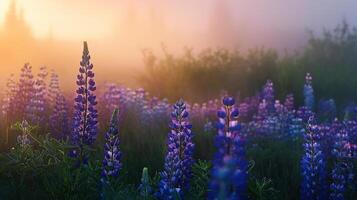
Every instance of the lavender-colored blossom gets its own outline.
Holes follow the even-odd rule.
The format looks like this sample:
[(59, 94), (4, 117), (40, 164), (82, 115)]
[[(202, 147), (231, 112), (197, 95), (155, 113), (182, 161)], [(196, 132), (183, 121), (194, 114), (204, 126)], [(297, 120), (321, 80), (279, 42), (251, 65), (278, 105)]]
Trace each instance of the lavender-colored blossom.
[(102, 101), (103, 101), (106, 111), (107, 113), (108, 111), (110, 112), (116, 108), (120, 108), (121, 112), (122, 112), (123, 108), (121, 107), (120, 107), (121, 99), (121, 91), (119, 87), (115, 84), (108, 84), (106, 90), (103, 95)]
[(270, 80), (268, 80), (264, 86), (263, 89), (262, 93), (262, 97), (260, 98), (265, 99), (265, 100), (267, 104), (267, 108), (269, 112), (269, 113), (274, 112), (274, 99), (275, 101), (274, 93), (273, 82)]
[(29, 134), (32, 129), (32, 128), (26, 120), (24, 120), (19, 124), (16, 125), (19, 127), (17, 127), (21, 132), (21, 134), (17, 136), (17, 143), (21, 146), (19, 147), (24, 148), (31, 144), (31, 141), (29, 137)]
[(350, 151), (348, 151), (352, 154), (349, 157), (356, 159), (357, 157), (357, 121), (355, 120), (350, 120), (345, 123), (348, 131), (349, 137), (349, 141), (347, 145), (346, 143), (346, 148), (350, 149)]
[(14, 115), (14, 120), (18, 121), (20, 120), (21, 121), (25, 119), (26, 115), (26, 108), (27, 106), (30, 102), (31, 98), (33, 98), (34, 94), (34, 82), (32, 72), (32, 68), (28, 63), (26, 64), (25, 64), (21, 70), (20, 78), (18, 84), (17, 89), (18, 87), (17, 93), (15, 96), (14, 101), (10, 104), (11, 108), (13, 105)]
[(53, 133), (56, 137), (61, 138), (65, 138), (69, 135), (70, 129), (69, 125), (68, 104), (65, 97), (62, 93), (59, 86), (59, 79), (57, 74), (53, 71), (51, 71), (50, 79), (50, 83), (48, 89), (48, 93), (47, 97), (48, 105), (50, 112), (49, 120), (50, 122), (51, 133)]
[(110, 122), (109, 130), (106, 132), (105, 136), (104, 155), (103, 164), (102, 177), (102, 181), (109, 181), (110, 178), (114, 178), (118, 177), (120, 169), (121, 169), (122, 165), (120, 161), (121, 155), (120, 149), (119, 146), (120, 142), (119, 137), (118, 118), (118, 114), (119, 110), (115, 109), (112, 115)]
[(315, 102), (314, 91), (312, 85), (312, 78), (310, 74), (311, 73), (307, 73), (305, 77), (305, 82), (303, 90), (304, 98), (304, 106), (300, 107), (297, 111), (297, 116), (302, 119), (306, 123), (313, 114), (314, 106)]
[(191, 118), (199, 120), (202, 120), (203, 116), (201, 112), (201, 107), (198, 103), (194, 103), (190, 109), (191, 117)]
[(79, 148), (73, 150), (70, 155), (74, 157), (79, 157), (79, 162), (86, 162), (86, 156), (84, 150), (84, 145), (92, 145), (95, 141), (97, 132), (98, 116), (96, 108), (97, 103), (96, 98), (94, 92), (96, 88), (94, 79), (93, 66), (90, 61), (90, 57), (87, 44), (88, 43), (84, 42), (84, 46), (82, 60), (80, 63), (79, 73), (77, 77), (77, 81), (78, 89), (76, 90), (77, 96), (75, 99), (75, 104), (74, 109), (72, 137), (72, 143)]
[(58, 94), (60, 93), (59, 78), (57, 74), (52, 70), (50, 74), (50, 82), (48, 88), (48, 101), (50, 109), (53, 110), (54, 105), (55, 106)]
[(300, 118), (292, 118), (289, 124), (288, 131), (289, 137), (293, 139), (296, 139), (303, 135), (305, 131), (302, 119)]
[(260, 97), (258, 93), (257, 94), (249, 98), (248, 99), (250, 113), (253, 115), (258, 111), (258, 109), (260, 101)]
[(355, 175), (353, 163), (351, 161), (357, 158), (357, 142), (356, 138), (357, 132), (357, 121), (353, 121), (351, 120), (349, 121), (344, 121), (343, 123), (347, 133), (347, 137), (345, 139), (349, 140), (348, 141), (344, 143), (344, 147), (345, 157), (348, 161), (349, 165), (348, 166), (350, 167), (349, 174), (348, 176), (353, 178)]
[(288, 112), (291, 112), (294, 108), (294, 98), (293, 94), (288, 94), (286, 97), (284, 104), (284, 106)]
[(189, 187), (189, 182), (192, 176), (192, 171), (191, 171), (193, 163), (194, 163), (193, 156), (194, 145), (192, 141), (193, 137), (193, 134), (191, 130), (191, 125), (188, 119), (188, 113), (186, 110), (186, 105), (181, 98), (174, 106), (174, 110), (171, 115), (172, 115), (172, 120), (170, 126), (171, 130), (168, 136), (167, 151), (165, 160), (164, 171), (160, 173), (161, 179), (159, 183), (159, 190), (157, 194), (158, 198), (166, 200), (169, 199), (174, 199), (178, 196), (182, 196), (184, 191), (186, 191)]
[(304, 142), (303, 146), (304, 150), (304, 154), (301, 161), (301, 173), (302, 177), (301, 188), (301, 200), (324, 200), (327, 198), (326, 193), (326, 173), (325, 171), (326, 165), (323, 153), (322, 154), (320, 143), (321, 138), (319, 132), (319, 126), (315, 124), (313, 117), (310, 117), (304, 137)]
[(350, 172), (353, 167), (351, 167), (352, 162), (349, 162), (349, 158), (351, 153), (349, 148), (347, 148), (349, 141), (348, 135), (348, 131), (347, 127), (341, 124), (341, 126), (337, 129), (335, 129), (334, 138), (334, 143), (333, 147), (332, 154), (335, 158), (334, 167), (332, 171), (332, 182), (330, 185), (331, 194), (330, 192), (330, 199), (335, 200), (345, 200), (344, 195), (349, 177), (354, 176)]
[(279, 115), (284, 113), (285, 112), (285, 108), (283, 104), (281, 104), (279, 100), (275, 100), (274, 107), (276, 114), (277, 114)]
[(240, 117), (239, 115), (241, 122), (242, 120), (244, 121), (248, 121), (249, 113), (249, 104), (245, 102), (241, 103), (239, 105)]
[(55, 102), (55, 106), (54, 104), (53, 110), (50, 116), (50, 126), (53, 134), (58, 137), (65, 138), (68, 136), (70, 129), (69, 125), (68, 106), (67, 102), (63, 94), (59, 93), (58, 92)]
[(11, 74), (7, 81), (6, 86), (6, 90), (4, 98), (2, 100), (2, 105), (1, 107), (2, 115), (5, 116), (6, 123), (11, 123), (13, 119), (14, 112), (14, 106), (13, 102), (15, 101), (15, 96), (17, 93), (17, 89), (18, 91), (17, 85), (14, 79), (14, 74)]
[(33, 95), (30, 100), (30, 101), (26, 107), (26, 117), (31, 123), (37, 125), (41, 125), (43, 128), (45, 125), (47, 103), (46, 99), (47, 95), (46, 81), (47, 73), (46, 67), (41, 67), (33, 86)]
[(267, 103), (265, 99), (263, 99), (259, 104), (257, 109), (257, 113), (253, 116), (253, 120), (249, 122), (249, 126), (251, 130), (251, 133), (255, 133), (256, 134), (261, 135), (266, 133), (266, 130), (264, 130), (264, 126), (265, 121), (269, 116), (268, 114)]
[(314, 115), (314, 114), (309, 108), (305, 106), (301, 106), (301, 108), (300, 106), (296, 113), (298, 115), (296, 116), (300, 118), (305, 122), (303, 123), (307, 123), (310, 117)]
[(235, 101), (232, 97), (225, 97), (223, 100), (223, 106), (217, 113), (219, 119), (217, 125), (218, 133), (215, 139), (215, 145), (217, 149), (213, 162), (212, 174), (212, 178), (209, 185), (210, 189), (208, 196), (209, 199), (218, 199), (233, 200), (246, 199), (247, 179), (247, 163), (245, 159), (245, 152), (244, 145), (245, 141), (239, 131), (241, 126), (238, 122), (238, 117), (239, 113), (238, 109), (234, 107)]
[(157, 101), (152, 108), (152, 119), (155, 120), (155, 119), (158, 120), (166, 122), (170, 113), (170, 105), (167, 100), (168, 99), (162, 99), (164, 100)]
[(263, 99), (259, 104), (257, 113), (256, 120), (263, 120), (267, 118), (268, 116), (268, 108), (267, 110), (268, 105), (265, 99)]

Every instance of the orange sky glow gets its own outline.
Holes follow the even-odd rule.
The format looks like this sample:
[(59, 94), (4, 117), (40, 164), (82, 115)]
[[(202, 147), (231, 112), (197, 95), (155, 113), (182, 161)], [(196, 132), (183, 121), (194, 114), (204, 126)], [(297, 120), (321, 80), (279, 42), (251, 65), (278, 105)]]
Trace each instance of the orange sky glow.
[[(50, 69), (54, 69), (63, 79), (62, 84), (69, 87), (73, 85), (82, 49), (81, 45), (84, 40), (88, 41), (92, 60), (96, 68), (98, 82), (112, 81), (133, 84), (137, 73), (143, 67), (142, 50), (149, 48), (159, 55), (163, 44), (167, 47), (170, 53), (177, 54), (181, 53), (184, 47), (192, 47), (196, 50), (211, 47), (222, 47), (242, 50), (254, 47), (271, 47), (279, 49), (294, 49), (302, 47), (306, 41), (306, 28), (314, 28), (318, 31), (324, 27), (333, 27), (344, 18), (353, 24), (357, 26), (357, 15), (353, 8), (357, 6), (356, 1), (346, 0), (318, 0), (314, 1), (304, 0), (273, 0), (269, 1), (251, 0), (146, 0), (0, 0), (0, 84), (4, 85), (6, 78), (12, 73), (18, 74), (21, 66), (29, 61), (35, 70), (44, 65)], [(323, 1), (325, 6), (320, 6)]]

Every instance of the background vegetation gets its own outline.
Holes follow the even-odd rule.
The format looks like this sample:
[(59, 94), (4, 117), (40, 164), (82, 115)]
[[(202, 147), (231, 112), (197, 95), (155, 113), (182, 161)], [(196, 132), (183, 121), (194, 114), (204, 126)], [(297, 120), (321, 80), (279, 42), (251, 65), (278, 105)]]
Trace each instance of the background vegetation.
[(195, 54), (192, 49), (185, 49), (185, 53), (180, 56), (172, 55), (163, 48), (164, 56), (159, 58), (149, 51), (144, 51), (145, 71), (137, 78), (142, 86), (152, 94), (161, 97), (167, 97), (172, 100), (182, 97), (193, 102), (201, 102), (219, 95), (224, 89), (233, 95), (239, 94), (243, 97), (254, 95), (268, 79), (272, 79), (278, 99), (284, 99), (286, 94), (291, 93), (295, 95), (298, 104), (302, 104), (302, 89), (305, 75), (308, 71), (314, 76), (313, 86), (318, 99), (325, 98), (333, 98), (339, 106), (345, 106), (352, 102), (357, 100), (357, 32), (355, 28), (351, 28), (346, 22), (342, 22), (333, 30), (325, 30), (322, 35), (317, 37), (311, 31), (309, 41), (301, 52), (283, 54), (279, 56), (275, 49), (257, 48), (252, 50), (243, 55), (241, 52), (224, 49), (207, 49)]

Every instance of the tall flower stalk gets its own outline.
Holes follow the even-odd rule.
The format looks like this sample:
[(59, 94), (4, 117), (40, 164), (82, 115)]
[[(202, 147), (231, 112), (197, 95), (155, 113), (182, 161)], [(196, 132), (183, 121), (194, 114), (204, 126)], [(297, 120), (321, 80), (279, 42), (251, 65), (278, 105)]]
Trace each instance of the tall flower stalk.
[(12, 102), (15, 100), (15, 96), (17, 92), (17, 87), (16, 83), (14, 79), (14, 74), (11, 74), (6, 83), (6, 90), (4, 98), (2, 99), (2, 103), (1, 108), (2, 114), (8, 118), (8, 115), (13, 111), (11, 107)]
[(52, 70), (50, 74), (50, 81), (48, 89), (48, 100), (50, 109), (52, 110), (56, 103), (56, 99), (58, 94), (60, 93), (59, 78), (57, 74)]
[(59, 81), (58, 75), (53, 71), (52, 70), (50, 77), (50, 81), (48, 89), (47, 102), (48, 100), (48, 106), (50, 110), (50, 117), (49, 115), (50, 127), (52, 132), (56, 137), (61, 138), (65, 138), (69, 136), (70, 130), (69, 124), (68, 105), (65, 97), (60, 90)]
[(246, 199), (247, 179), (248, 174), (247, 169), (247, 163), (245, 159), (244, 139), (240, 133), (240, 125), (238, 121), (239, 110), (234, 106), (235, 100), (231, 97), (225, 97), (223, 100), (223, 106), (217, 113), (219, 119), (217, 125), (218, 133), (215, 139), (215, 145), (217, 149), (213, 162), (212, 174), (212, 178), (209, 186), (210, 190), (208, 195), (209, 199), (216, 200), (233, 200)]
[(334, 129), (334, 142), (332, 152), (333, 157), (334, 155), (334, 167), (331, 174), (332, 176), (332, 182), (330, 185), (330, 200), (344, 200), (347, 187), (354, 175), (353, 170), (353, 162), (351, 162), (351, 150), (349, 147), (349, 132), (351, 129), (350, 122), (345, 122), (338, 127)]
[(33, 94), (33, 95), (30, 99), (30, 101), (26, 107), (26, 112), (27, 116), (26, 118), (33, 124), (37, 125), (41, 125), (41, 127), (43, 127), (47, 124), (45, 124), (47, 104), (47, 97), (46, 78), (48, 73), (47, 72), (46, 67), (41, 67), (36, 79), (34, 83)]
[(160, 173), (161, 179), (159, 183), (159, 191), (157, 195), (160, 199), (175, 199), (182, 196), (185, 190), (189, 189), (189, 182), (192, 176), (192, 166), (194, 162), (193, 155), (194, 145), (192, 141), (193, 137), (193, 134), (191, 130), (192, 127), (188, 119), (188, 113), (186, 110), (186, 106), (183, 100), (181, 99), (174, 105), (174, 109), (171, 114), (172, 118), (170, 126), (171, 130), (168, 136), (167, 148), (168, 147), (166, 156), (165, 160), (164, 171)]
[(84, 47), (83, 51), (82, 60), (80, 63), (79, 73), (77, 76), (77, 81), (78, 89), (76, 90), (77, 96), (75, 99), (74, 113), (73, 120), (72, 143), (78, 147), (71, 152), (71, 156), (79, 158), (80, 163), (87, 163), (87, 156), (84, 150), (84, 146), (91, 146), (95, 141), (97, 133), (97, 126), (98, 122), (97, 120), (98, 114), (96, 108), (97, 103), (96, 98), (94, 92), (96, 89), (93, 70), (93, 65), (90, 61), (90, 57), (88, 49), (87, 42), (84, 42)]
[(286, 110), (286, 111), (291, 112), (294, 110), (294, 98), (293, 94), (288, 94), (286, 97), (284, 104), (284, 106)]
[(320, 144), (321, 137), (319, 131), (319, 126), (315, 124), (314, 118), (310, 117), (304, 137), (304, 146), (303, 144), (304, 151), (304, 155), (301, 161), (301, 172), (302, 176), (301, 189), (301, 200), (324, 200), (327, 198), (326, 193), (326, 173), (325, 171), (326, 165)]
[(270, 80), (268, 80), (264, 86), (263, 88), (262, 95), (262, 99), (266, 99), (265, 100), (267, 104), (267, 108), (269, 112), (270, 113), (274, 112), (274, 99), (275, 99), (274, 95), (274, 91), (273, 82)]
[(110, 182), (112, 178), (117, 178), (119, 174), (119, 172), (122, 166), (121, 161), (120, 163), (121, 154), (119, 146), (120, 142), (119, 137), (118, 118), (118, 114), (119, 110), (115, 109), (113, 112), (110, 122), (110, 125), (108, 130), (105, 135), (105, 140), (106, 142), (104, 146), (104, 154), (102, 174), (102, 179), (101, 179), (104, 185), (110, 185)]
[(52, 112), (50, 116), (50, 126), (53, 134), (57, 137), (61, 138), (65, 138), (69, 135), (70, 127), (69, 129), (69, 124), (68, 107), (67, 102), (63, 94), (59, 93), (58, 93), (56, 97), (54, 106)]
[(32, 67), (27, 63), (26, 63), (21, 70), (20, 78), (18, 84), (18, 89), (13, 102), (10, 106), (13, 106), (15, 115), (14, 118), (15, 121), (21, 121), (25, 119), (27, 115), (26, 108), (27, 106), (30, 102), (31, 98), (33, 98), (34, 94), (34, 83), (32, 71)]
[(21, 134), (17, 136), (17, 140), (18, 144), (21, 148), (25, 148), (29, 146), (31, 143), (30, 136), (29, 136), (33, 128), (33, 127), (29, 125), (29, 123), (25, 120), (23, 120), (20, 124), (19, 122), (15, 124), (14, 128), (21, 131)]
[(6, 145), (8, 143), (9, 133), (9, 129), (11, 124), (13, 123), (15, 111), (14, 108), (15, 96), (17, 93), (17, 89), (18, 91), (17, 85), (14, 79), (14, 74), (11, 74), (7, 81), (6, 86), (6, 91), (5, 96), (2, 100), (1, 112), (4, 118), (5, 129), (6, 134), (5, 137), (5, 141)]

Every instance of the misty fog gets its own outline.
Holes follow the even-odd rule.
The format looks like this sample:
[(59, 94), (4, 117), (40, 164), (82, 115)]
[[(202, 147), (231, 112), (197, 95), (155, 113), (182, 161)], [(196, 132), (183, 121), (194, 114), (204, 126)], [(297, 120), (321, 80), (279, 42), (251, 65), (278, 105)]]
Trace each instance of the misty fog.
[(184, 47), (190, 47), (198, 50), (210, 47), (214, 48), (219, 47), (237, 49), (244, 52), (248, 49), (257, 47), (274, 48), (281, 52), (287, 50), (291, 52), (302, 48), (306, 43), (308, 30), (312, 30), (319, 35), (324, 28), (331, 29), (344, 19), (351, 25), (357, 25), (356, 1), (350, 0), (271, 0), (267, 1), (259, 0), (182, 0), (178, 1), (168, 0), (79, 0), (75, 1), (65, 0), (58, 1), (36, 0), (0, 0), (0, 14), (1, 24), (0, 28), (1, 82), (11, 73), (17, 73), (24, 62), (30, 62), (35, 69), (42, 65), (46, 65), (50, 68), (55, 69), (62, 78), (70, 77), (71, 81), (63, 81), (69, 84), (75, 77), (65, 75), (75, 73), (77, 69), (81, 52), (81, 42), (87, 39), (92, 55), (92, 60), (96, 67), (104, 70), (98, 70), (98, 80), (105, 80), (132, 83), (136, 72), (143, 65), (141, 50), (146, 49), (151, 49), (159, 55), (163, 44), (172, 54), (179, 54)]

